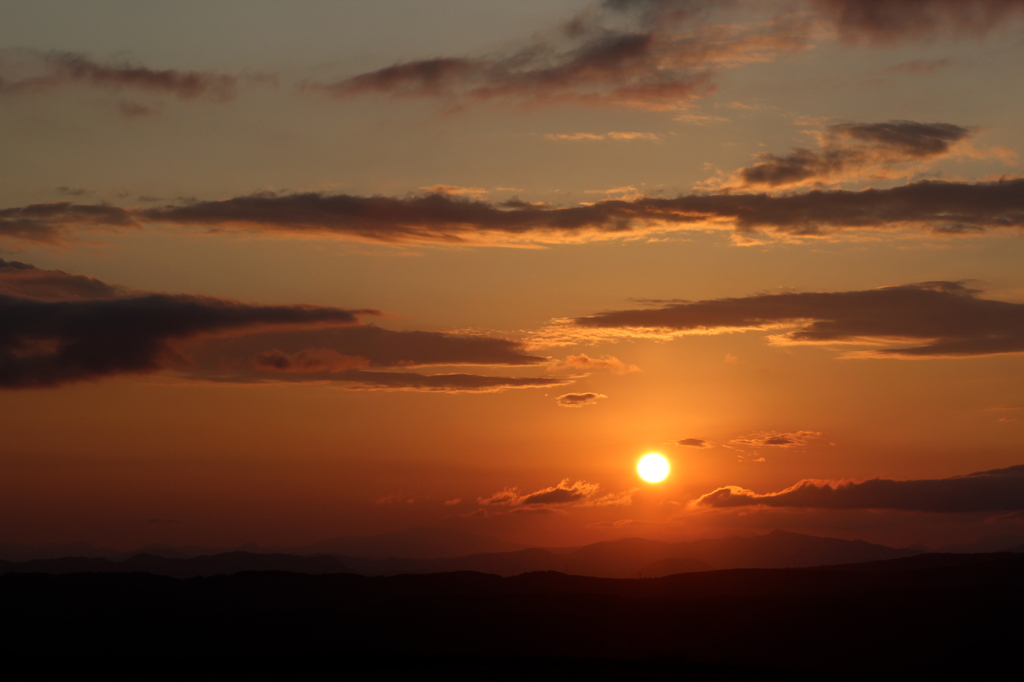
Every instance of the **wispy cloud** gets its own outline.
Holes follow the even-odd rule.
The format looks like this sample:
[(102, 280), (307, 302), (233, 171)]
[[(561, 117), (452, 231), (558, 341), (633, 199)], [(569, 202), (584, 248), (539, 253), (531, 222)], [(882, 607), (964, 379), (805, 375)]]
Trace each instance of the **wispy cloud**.
[(643, 337), (648, 329), (677, 334), (709, 334), (753, 330), (777, 330), (772, 339), (777, 344), (856, 344), (870, 347), (847, 356), (913, 358), (936, 357), (959, 357), (1024, 352), (1024, 304), (982, 299), (979, 292), (960, 282), (930, 282), (862, 291), (826, 293), (799, 293), (765, 294), (750, 297), (673, 303), (654, 308), (610, 311), (576, 319), (574, 324), (584, 328), (614, 328)]
[(650, 109), (675, 109), (688, 100), (711, 92), (715, 70), (736, 64), (773, 59), (778, 54), (808, 47), (809, 24), (792, 18), (742, 24), (730, 17), (714, 16), (729, 10), (729, 4), (668, 0), (660, 2), (621, 2), (614, 0), (589, 8), (562, 24), (502, 55), (443, 57), (402, 62), (332, 82), (307, 83), (304, 89), (346, 98), (376, 94), (397, 97), (436, 98), (457, 106), (495, 100), (537, 104), (570, 103), (601, 106), (623, 106)]
[[(208, 71), (184, 71), (173, 69), (156, 69), (124, 63), (102, 64), (83, 54), (68, 52), (40, 52), (22, 49), (0, 51), (0, 93), (10, 94), (51, 89), (75, 83), (114, 90), (132, 90), (166, 94), (185, 100), (202, 98), (222, 101), (234, 97), (239, 86), (243, 83), (271, 84), (276, 82), (274, 76), (268, 74), (239, 76)], [(150, 108), (140, 104), (122, 103), (122, 113), (128, 117), (151, 113)]]
[(673, 198), (610, 199), (583, 205), (560, 207), (513, 200), (497, 203), (443, 194), (403, 197), (263, 193), (215, 201), (199, 201), (152, 208), (129, 208), (61, 202), (0, 209), (0, 237), (58, 243), (80, 229), (127, 229), (160, 224), (288, 235), (318, 235), (388, 243), (426, 242), (459, 244), (568, 243), (604, 239), (622, 239), (685, 230), (733, 230), (740, 239), (768, 236), (787, 239), (837, 238), (869, 232), (916, 230), (942, 235), (963, 235), (1024, 227), (1024, 178), (1009, 178), (989, 183), (922, 181), (886, 189), (846, 190), (820, 190), (784, 195), (721, 192), (683, 195)]
[(833, 183), (849, 180), (902, 177), (919, 172), (926, 164), (960, 151), (969, 152), (964, 144), (971, 135), (969, 128), (947, 123), (920, 123), (912, 121), (891, 121), (882, 123), (850, 123), (834, 124), (817, 133), (819, 149), (798, 148), (785, 155), (769, 153), (758, 154), (758, 163), (738, 170), (730, 179), (713, 183), (720, 186), (753, 189), (765, 188), (774, 189)]
[(699, 506), (718, 507), (736, 507), (757, 506), (823, 509), (888, 509), (939, 513), (1024, 511), (1024, 464), (1010, 467), (941, 479), (912, 480), (872, 479), (861, 482), (806, 480), (779, 492), (760, 494), (735, 486), (723, 487), (702, 496), (694, 503)]

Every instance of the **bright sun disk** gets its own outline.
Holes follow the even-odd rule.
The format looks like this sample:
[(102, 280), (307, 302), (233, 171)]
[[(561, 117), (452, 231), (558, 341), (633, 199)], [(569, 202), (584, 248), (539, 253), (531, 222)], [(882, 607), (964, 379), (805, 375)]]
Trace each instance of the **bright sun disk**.
[(670, 469), (670, 465), (667, 459), (663, 456), (657, 453), (651, 453), (642, 457), (637, 464), (637, 471), (640, 477), (647, 482), (656, 483), (662, 481), (668, 476)]

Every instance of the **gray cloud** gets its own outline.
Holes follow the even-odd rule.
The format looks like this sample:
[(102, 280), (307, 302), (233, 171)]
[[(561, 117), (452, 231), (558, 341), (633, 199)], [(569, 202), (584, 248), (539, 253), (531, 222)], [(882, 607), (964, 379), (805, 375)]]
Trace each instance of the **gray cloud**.
[(812, 6), (825, 18), (834, 23), (842, 39), (849, 43), (866, 42), (881, 45), (926, 40), (941, 37), (960, 37), (981, 38), (993, 31), (1008, 28), (1024, 17), (1024, 1), (1020, 0), (812, 0)]
[(502, 55), (475, 57), (444, 57), (403, 62), (329, 83), (307, 83), (305, 89), (325, 92), (337, 97), (352, 97), (375, 93), (392, 96), (441, 98), (461, 104), (499, 99), (535, 103), (569, 103), (638, 107), (654, 109), (675, 108), (680, 102), (711, 92), (713, 71), (727, 64), (763, 60), (780, 53), (808, 46), (808, 25), (804, 22), (788, 23), (780, 19), (766, 25), (751, 27), (729, 20), (713, 23), (710, 16), (730, 4), (668, 0), (655, 2), (609, 2), (588, 9), (552, 31)]
[(685, 438), (677, 441), (677, 445), (700, 448), (706, 448), (712, 446), (707, 440), (696, 438)]
[[(38, 52), (30, 50), (8, 50), (0, 52), (0, 93), (13, 93), (53, 88), (72, 83), (82, 83), (92, 86), (119, 90), (126, 89), (169, 94), (183, 99), (209, 98), (221, 101), (233, 97), (241, 79), (236, 76), (211, 72), (183, 71), (172, 69), (158, 70), (126, 64), (101, 64), (82, 54), (67, 52)], [(128, 104), (129, 111), (123, 111), (127, 116), (143, 113), (138, 105)], [(273, 80), (270, 76), (252, 76), (245, 80), (267, 82)]]
[[(867, 340), (888, 346), (859, 353), (879, 357), (952, 357), (1024, 352), (1024, 304), (982, 299), (977, 291), (960, 282), (930, 282), (853, 292), (764, 294), (750, 297), (674, 303), (648, 309), (611, 311), (575, 319), (578, 326), (601, 328), (634, 328), (641, 337), (645, 328), (667, 329), (682, 332), (698, 331), (710, 333), (752, 329), (796, 328), (774, 338), (781, 343), (855, 343)], [(899, 345), (894, 339), (917, 341), (919, 345)]]
[(888, 509), (940, 513), (977, 512), (999, 512), (1024, 510), (1024, 464), (1010, 467), (942, 479), (910, 480), (872, 479), (860, 482), (826, 481), (805, 480), (781, 492), (759, 494), (734, 486), (720, 488), (697, 499), (697, 505), (716, 507), (764, 506), (824, 509)]

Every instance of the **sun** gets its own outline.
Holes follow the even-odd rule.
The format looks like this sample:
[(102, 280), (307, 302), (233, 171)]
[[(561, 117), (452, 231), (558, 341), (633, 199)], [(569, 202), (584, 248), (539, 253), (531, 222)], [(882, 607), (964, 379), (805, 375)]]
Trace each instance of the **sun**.
[(656, 483), (665, 479), (668, 475), (670, 471), (670, 465), (667, 459), (659, 453), (649, 453), (641, 458), (637, 465), (637, 471), (640, 477), (644, 480), (651, 483)]

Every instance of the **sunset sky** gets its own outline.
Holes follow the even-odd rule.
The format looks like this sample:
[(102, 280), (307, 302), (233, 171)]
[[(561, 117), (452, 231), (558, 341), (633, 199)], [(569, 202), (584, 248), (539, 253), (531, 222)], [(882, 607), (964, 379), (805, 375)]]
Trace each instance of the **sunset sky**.
[[(735, 0), (561, 0), (199, 1), (4, 0), (0, 36), (0, 509), (0, 543), (85, 542), (127, 549), (147, 544), (288, 545), (423, 526), (455, 528), (526, 544), (565, 546), (629, 536), (680, 539), (782, 530), (903, 545), (969, 542), (995, 535), (1024, 536), (1024, 81), (1024, 2), (1017, 0)], [(634, 465), (648, 451), (665, 454), (673, 470), (662, 484), (641, 481)]]

